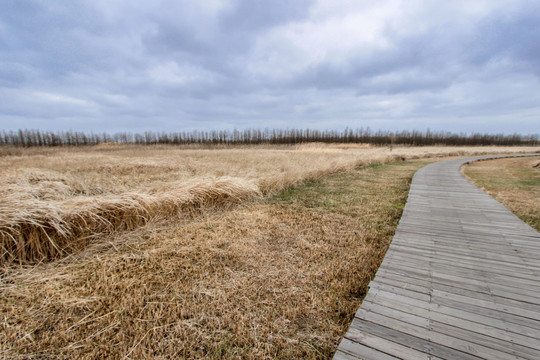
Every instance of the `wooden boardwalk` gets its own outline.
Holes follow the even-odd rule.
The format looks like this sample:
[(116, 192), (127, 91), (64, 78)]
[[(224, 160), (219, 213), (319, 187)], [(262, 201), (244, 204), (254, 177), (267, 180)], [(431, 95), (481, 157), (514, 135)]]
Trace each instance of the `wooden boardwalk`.
[(370, 289), (334, 357), (335, 360), (348, 359), (540, 359), (540, 234), (519, 219), (502, 205), (467, 181), (459, 171), (460, 165), (472, 159), (457, 159), (432, 164), (420, 169), (414, 176), (407, 204), (393, 240), (375, 279), (370, 284)]

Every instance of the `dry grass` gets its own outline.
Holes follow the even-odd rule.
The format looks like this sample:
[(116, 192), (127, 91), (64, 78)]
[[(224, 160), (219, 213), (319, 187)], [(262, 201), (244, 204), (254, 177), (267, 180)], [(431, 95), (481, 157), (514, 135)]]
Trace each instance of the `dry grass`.
[(475, 162), (464, 167), (463, 171), (465, 175), (481, 188), (503, 204), (522, 219), (538, 231), (540, 231), (540, 157), (534, 157), (530, 158), (509, 158)]
[(223, 207), (262, 195), (271, 195), (285, 188), (358, 166), (391, 161), (439, 156), (525, 151), (538, 150), (529, 148), (501, 147), (468, 148), (462, 147), (383, 148), (360, 144), (333, 145), (323, 144), (306, 144), (293, 147), (276, 147), (202, 148), (159, 146), (154, 147), (105, 145), (90, 148), (32, 149), (0, 148), (0, 241), (1, 251), (0, 262), (35, 262), (56, 258), (83, 248), (89, 241), (106, 233), (133, 229), (158, 216), (180, 216), (209, 207)]
[(111, 241), (107, 248), (91, 246), (77, 256), (38, 266), (5, 269), (1, 284), (0, 311), (2, 318), (0, 337), (0, 356), (7, 358), (170, 358), (323, 359), (330, 358), (347, 328), (392, 237), (406, 199), (410, 178), (425, 162), (401, 163), (369, 166), (330, 176), (227, 211), (212, 211), (171, 222), (166, 220), (154, 221), (133, 231), (102, 239), (101, 244)]
[[(405, 162), (359, 167), (355, 166), (431, 156), (479, 154), (538, 150), (511, 148), (374, 148), (367, 146), (334, 146), (310, 144), (296, 147), (200, 149), (168, 147), (105, 146), (87, 149), (2, 149), (0, 160), (0, 229), (4, 248), (19, 225), (39, 219), (34, 229), (66, 234), (59, 253), (82, 249), (56, 261), (34, 264), (21, 262), (16, 249), (9, 249), (12, 263), (2, 264), (0, 283), (0, 357), (7, 358), (265, 358), (330, 358), (365, 292), (367, 283), (382, 259), (401, 213), (411, 176), (424, 162)], [(33, 232), (21, 230), (23, 239)], [(46, 258), (39, 252), (32, 260)], [(36, 236), (46, 244), (49, 238)], [(52, 241), (47, 251), (54, 253)], [(51, 231), (59, 223), (62, 227)]]
[(3, 195), (3, 206), (12, 210), (6, 212), (0, 224), (0, 235), (6, 240), (2, 242), (2, 258), (9, 260), (45, 260), (82, 248), (90, 238), (103, 233), (115, 231), (131, 230), (159, 216), (175, 216), (200, 210), (201, 208), (222, 207), (238, 203), (259, 193), (255, 185), (242, 179), (220, 178), (210, 181), (188, 183), (184, 182), (179, 187), (171, 184), (170, 188), (153, 194), (140, 193), (126, 193), (94, 199), (91, 201), (76, 199), (64, 202), (64, 208), (50, 205), (47, 201), (30, 197), (21, 200), (20, 194), (7, 186)]

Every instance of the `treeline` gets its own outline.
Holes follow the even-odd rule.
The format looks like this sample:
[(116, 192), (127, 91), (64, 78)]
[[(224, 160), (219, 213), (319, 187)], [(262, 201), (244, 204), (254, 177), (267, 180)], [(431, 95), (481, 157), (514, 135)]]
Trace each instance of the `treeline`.
[(342, 131), (332, 130), (298, 129), (256, 129), (234, 130), (188, 131), (167, 133), (147, 132), (140, 134), (121, 132), (113, 134), (101, 133), (90, 133), (71, 131), (52, 131), (32, 130), (4, 131), (0, 132), (0, 145), (8, 145), (24, 147), (43, 146), (75, 146), (96, 145), (104, 143), (135, 144), (151, 145), (156, 144), (221, 144), (240, 145), (263, 144), (295, 144), (311, 142), (334, 143), (366, 143), (378, 145), (414, 145), (418, 146), (435, 145), (504, 145), (508, 146), (527, 145), (540, 145), (539, 134), (526, 135), (514, 134), (487, 134), (473, 133), (473, 134), (425, 131), (373, 131), (368, 128), (352, 129), (348, 128)]

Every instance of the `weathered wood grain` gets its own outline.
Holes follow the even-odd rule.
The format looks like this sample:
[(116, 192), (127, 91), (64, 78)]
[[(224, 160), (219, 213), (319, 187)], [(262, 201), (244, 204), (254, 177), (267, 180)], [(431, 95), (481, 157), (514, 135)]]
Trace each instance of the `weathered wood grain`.
[(464, 163), (489, 157), (445, 161), (429, 165), (419, 170), (414, 176), (406, 206), (390, 247), (351, 326), (333, 359), (540, 359), (540, 234), (519, 219), (502, 205), (467, 181), (459, 170)]

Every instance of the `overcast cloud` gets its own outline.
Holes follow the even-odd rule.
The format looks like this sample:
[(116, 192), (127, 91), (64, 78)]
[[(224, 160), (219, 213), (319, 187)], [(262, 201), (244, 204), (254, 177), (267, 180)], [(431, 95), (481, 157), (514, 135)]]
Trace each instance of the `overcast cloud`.
[(540, 1), (501, 0), (447, 1), (396, 0), (374, 1), (352, 0), (173, 0), (148, 1), (106, 0), (78, 1), (44, 0), (1, 0), (0, 5), (0, 129), (28, 129), (138, 132), (147, 130), (168, 131), (257, 127), (359, 128), (398, 130), (406, 129), (522, 133), (540, 133)]

